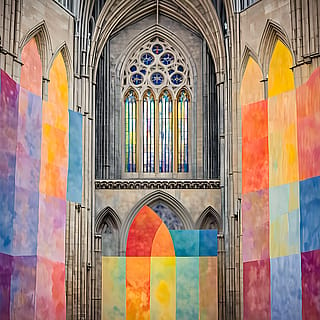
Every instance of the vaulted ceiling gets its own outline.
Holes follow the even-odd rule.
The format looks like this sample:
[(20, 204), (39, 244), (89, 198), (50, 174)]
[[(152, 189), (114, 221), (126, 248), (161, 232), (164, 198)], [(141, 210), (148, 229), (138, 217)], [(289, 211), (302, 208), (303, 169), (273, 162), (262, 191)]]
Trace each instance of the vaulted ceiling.
[(223, 71), (225, 59), (224, 34), (224, 22), (227, 22), (228, 16), (232, 12), (230, 1), (226, 0), (124, 0), (96, 0), (82, 1), (80, 12), (81, 25), (85, 27), (80, 32), (85, 40), (89, 27), (89, 23), (91, 23), (92, 32), (91, 39), (91, 49), (89, 59), (89, 64), (94, 65), (99, 58), (100, 54), (108, 39), (116, 32), (148, 16), (155, 14), (162, 15), (179, 22), (185, 25), (186, 27), (205, 39), (211, 52), (217, 71)]

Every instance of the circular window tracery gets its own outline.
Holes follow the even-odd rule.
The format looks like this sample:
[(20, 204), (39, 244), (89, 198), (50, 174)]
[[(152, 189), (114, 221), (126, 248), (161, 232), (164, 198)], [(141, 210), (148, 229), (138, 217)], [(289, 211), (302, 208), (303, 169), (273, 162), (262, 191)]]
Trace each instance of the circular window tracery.
[(126, 62), (127, 67), (123, 69), (123, 73), (121, 79), (123, 93), (132, 85), (141, 95), (150, 85), (154, 89), (156, 94), (160, 94), (161, 90), (165, 87), (170, 88), (175, 94), (186, 84), (192, 92), (192, 82), (191, 69), (184, 55), (179, 49), (165, 41), (163, 38), (155, 37), (148, 41), (137, 50), (134, 50), (132, 54)]
[(152, 51), (154, 54), (161, 54), (163, 51), (163, 47), (158, 43), (154, 45), (153, 44)]
[(164, 79), (162, 74), (159, 72), (154, 72), (151, 76), (151, 80), (154, 85), (161, 85), (163, 81), (163, 79)]
[(131, 79), (133, 83), (133, 84), (138, 85), (142, 83), (143, 79), (142, 75), (138, 73), (136, 73), (132, 75)]
[(160, 59), (161, 62), (165, 65), (169, 65), (174, 61), (174, 57), (173, 54), (170, 53), (166, 53), (162, 55)]
[(154, 60), (154, 58), (151, 54), (147, 52), (148, 53), (144, 53), (141, 57), (141, 60), (144, 64), (148, 66), (152, 64)]
[(178, 73), (174, 73), (171, 77), (171, 82), (175, 85), (180, 85), (182, 83), (183, 79), (183, 78), (182, 74)]

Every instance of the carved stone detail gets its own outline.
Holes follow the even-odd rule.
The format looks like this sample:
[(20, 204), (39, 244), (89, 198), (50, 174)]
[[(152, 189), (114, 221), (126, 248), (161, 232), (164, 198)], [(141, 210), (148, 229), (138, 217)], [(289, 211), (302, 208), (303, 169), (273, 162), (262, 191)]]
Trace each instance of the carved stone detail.
[(95, 190), (102, 189), (220, 189), (220, 180), (167, 180), (95, 180)]

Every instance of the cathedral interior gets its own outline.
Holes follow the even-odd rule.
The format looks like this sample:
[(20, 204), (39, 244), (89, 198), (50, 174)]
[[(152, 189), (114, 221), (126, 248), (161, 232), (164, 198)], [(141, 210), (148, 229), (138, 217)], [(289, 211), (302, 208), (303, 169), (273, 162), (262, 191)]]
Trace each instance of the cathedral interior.
[(0, 320), (64, 320), (178, 319), (320, 320), (320, 1), (313, 0), (1, 0), (0, 6)]

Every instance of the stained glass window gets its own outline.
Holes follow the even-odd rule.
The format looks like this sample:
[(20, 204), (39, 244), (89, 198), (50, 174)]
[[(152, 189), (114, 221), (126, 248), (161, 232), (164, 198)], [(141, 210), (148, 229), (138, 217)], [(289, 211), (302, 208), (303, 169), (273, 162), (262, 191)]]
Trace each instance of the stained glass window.
[(177, 139), (178, 143), (177, 158), (177, 162), (178, 172), (189, 172), (188, 161), (188, 124), (189, 102), (189, 98), (187, 92), (182, 89), (178, 97), (177, 116)]
[(144, 96), (143, 101), (143, 172), (155, 172), (155, 136), (154, 138), (155, 130), (155, 101), (152, 93), (149, 89)]
[(133, 73), (132, 80), (133, 84), (137, 85), (141, 84), (143, 80), (143, 76), (141, 74), (137, 73), (135, 73), (134, 75)]
[(152, 48), (152, 52), (155, 54), (161, 54), (163, 51), (163, 47), (159, 44), (155, 44)]
[(153, 54), (148, 53), (144, 53), (141, 58), (141, 60), (144, 64), (148, 66), (149, 65), (153, 63), (154, 59), (155, 58), (151, 55)]
[(163, 76), (160, 72), (156, 72), (152, 74), (151, 77), (152, 83), (155, 85), (160, 85), (163, 81)]
[(136, 125), (137, 103), (137, 99), (135, 94), (133, 90), (130, 90), (126, 97), (125, 102), (125, 168), (127, 172), (136, 172)]
[(183, 76), (179, 73), (175, 73), (171, 76), (171, 80), (174, 85), (178, 85), (182, 83), (183, 79)]
[(160, 97), (159, 102), (159, 172), (172, 172), (173, 164), (173, 118), (172, 114), (173, 110), (172, 99), (170, 95), (166, 89)]
[[(121, 91), (124, 96), (128, 91), (133, 90), (137, 97), (142, 97), (138, 108), (138, 99), (135, 105), (137, 114), (134, 114), (134, 120), (132, 120), (133, 110), (129, 108), (129, 102), (126, 102), (126, 142), (125, 151), (127, 172), (133, 172), (141, 169), (145, 173), (152, 173), (189, 172), (189, 159), (188, 148), (191, 149), (188, 142), (189, 128), (190, 96), (192, 95), (194, 86), (192, 69), (185, 54), (174, 44), (160, 37), (154, 37), (149, 39), (136, 50), (133, 50), (122, 70), (121, 81)], [(131, 133), (133, 126), (135, 131)], [(134, 140), (131, 139), (134, 134)]]
[(160, 60), (164, 65), (168, 65), (172, 63), (174, 59), (174, 56), (170, 53), (166, 53), (162, 55), (160, 59)]

